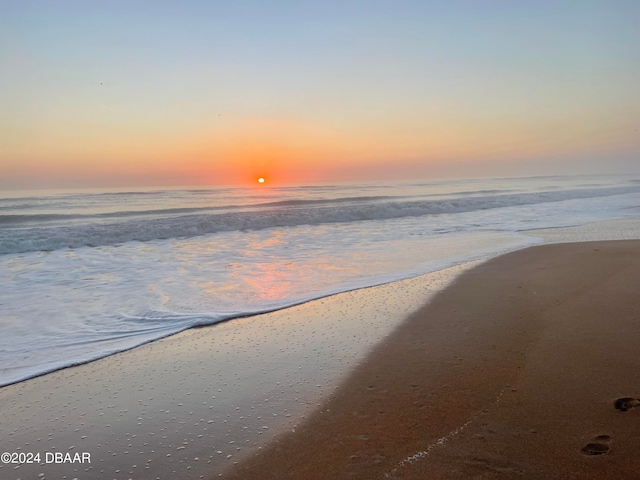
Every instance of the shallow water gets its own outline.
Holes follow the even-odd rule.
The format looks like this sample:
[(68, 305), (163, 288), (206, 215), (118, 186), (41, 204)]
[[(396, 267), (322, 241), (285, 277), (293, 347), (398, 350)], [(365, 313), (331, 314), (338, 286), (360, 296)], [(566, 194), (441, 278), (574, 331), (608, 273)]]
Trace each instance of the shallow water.
[(277, 188), (233, 189), (181, 189), (85, 192), (13, 193), (0, 200), (0, 306), (0, 386), (72, 364), (94, 359), (196, 326), (281, 308), (342, 291), (398, 280), (437, 270), (472, 259), (484, 258), (541, 241), (526, 234), (529, 229), (583, 224), (603, 220), (640, 215), (640, 182), (631, 177), (537, 177), (533, 178), (470, 180), (394, 184), (324, 185)]

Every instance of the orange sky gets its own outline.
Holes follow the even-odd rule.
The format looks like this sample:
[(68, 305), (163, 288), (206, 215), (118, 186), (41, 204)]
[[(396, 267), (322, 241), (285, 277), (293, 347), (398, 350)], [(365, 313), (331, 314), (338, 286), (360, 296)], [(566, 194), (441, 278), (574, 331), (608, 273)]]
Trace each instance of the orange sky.
[(337, 19), (331, 9), (274, 7), (266, 10), (253, 1), (216, 10), (217, 29), (210, 28), (211, 6), (197, 1), (163, 9), (143, 3), (131, 7), (66, 4), (34, 10), (15, 3), (0, 20), (0, 59), (5, 73), (0, 96), (0, 188), (246, 184), (264, 175), (272, 184), (428, 177), (500, 176), (560, 173), (626, 173), (640, 170), (640, 90), (640, 37), (631, 13), (587, 1), (578, 6), (494, 6), (492, 11), (463, 0), (464, 8), (406, 2), (393, 9), (378, 5), (365, 11), (349, 5)]

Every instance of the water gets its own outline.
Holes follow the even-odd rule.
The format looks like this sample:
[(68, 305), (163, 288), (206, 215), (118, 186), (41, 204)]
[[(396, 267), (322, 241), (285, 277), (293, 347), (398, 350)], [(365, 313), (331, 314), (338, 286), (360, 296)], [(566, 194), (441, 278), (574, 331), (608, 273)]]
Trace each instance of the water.
[(195, 326), (282, 308), (334, 293), (415, 276), (472, 259), (483, 258), (539, 242), (525, 233), (530, 229), (584, 224), (596, 221), (640, 216), (640, 180), (634, 177), (594, 176), (586, 177), (545, 177), (380, 184), (324, 185), (272, 188), (264, 185), (248, 189), (183, 189), (68, 192), (4, 192), (0, 205), (0, 386), (130, 348)]

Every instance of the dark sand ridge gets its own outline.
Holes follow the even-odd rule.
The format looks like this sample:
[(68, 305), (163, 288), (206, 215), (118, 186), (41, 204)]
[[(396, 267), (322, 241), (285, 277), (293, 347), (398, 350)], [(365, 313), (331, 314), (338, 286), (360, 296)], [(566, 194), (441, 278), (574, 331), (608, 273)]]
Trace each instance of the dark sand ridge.
[(469, 271), (391, 334), (308, 421), (294, 432), (282, 436), (264, 450), (234, 468), (226, 477), (240, 479), (339, 479), (343, 478), (480, 479), (640, 479), (640, 240), (538, 246), (498, 257)]

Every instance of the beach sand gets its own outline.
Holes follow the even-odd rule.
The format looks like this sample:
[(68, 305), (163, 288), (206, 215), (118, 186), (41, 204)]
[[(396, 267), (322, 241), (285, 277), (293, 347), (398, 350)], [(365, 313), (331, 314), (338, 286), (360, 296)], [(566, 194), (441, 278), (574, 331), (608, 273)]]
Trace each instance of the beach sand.
[[(640, 396), (640, 240), (538, 246), (500, 256), (470, 269), (465, 267), (379, 287), (349, 292), (270, 314), (237, 320), (209, 328), (194, 329), (120, 354), (1, 388), (0, 451), (91, 453), (91, 464), (0, 464), (0, 479), (15, 479), (337, 479), (346, 478), (511, 479), (640, 478), (640, 408), (633, 407)], [(430, 298), (432, 293), (453, 278), (456, 282)], [(620, 405), (626, 412), (615, 408), (618, 398), (631, 398)]]
[(237, 479), (336, 479), (340, 478), (481, 479), (640, 479), (640, 406), (640, 354), (640, 241), (617, 241), (537, 246), (498, 257), (466, 272), (380, 344), (308, 421), (233, 469), (225, 477)]
[[(0, 388), (0, 452), (41, 453), (41, 464), (0, 463), (0, 479), (186, 479), (217, 478), (221, 471), (266, 445), (281, 432), (292, 429), (328, 398), (343, 378), (365, 358), (370, 350), (422, 305), (472, 264), (464, 264), (422, 276), (375, 287), (346, 292), (264, 315), (238, 319), (209, 327), (192, 329), (112, 356)], [(91, 462), (65, 464), (45, 463), (46, 456), (56, 453), (89, 453)]]

